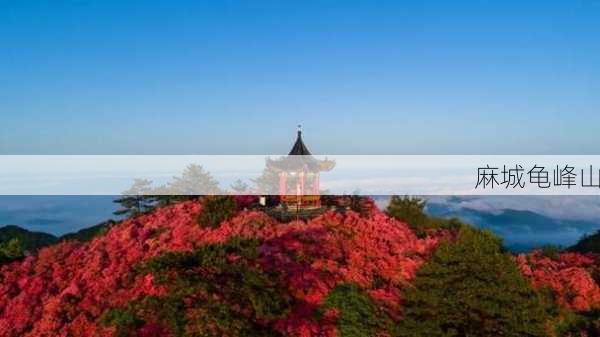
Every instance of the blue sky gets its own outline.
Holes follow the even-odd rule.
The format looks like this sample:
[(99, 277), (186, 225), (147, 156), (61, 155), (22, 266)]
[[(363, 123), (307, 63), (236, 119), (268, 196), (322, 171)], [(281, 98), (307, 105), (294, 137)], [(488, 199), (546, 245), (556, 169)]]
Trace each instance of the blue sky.
[(600, 1), (373, 1), (23, 1), (0, 1), (0, 154), (253, 154), (286, 152), (292, 143), (296, 123), (304, 124), (307, 142), (315, 152), (341, 154), (597, 154), (600, 94)]

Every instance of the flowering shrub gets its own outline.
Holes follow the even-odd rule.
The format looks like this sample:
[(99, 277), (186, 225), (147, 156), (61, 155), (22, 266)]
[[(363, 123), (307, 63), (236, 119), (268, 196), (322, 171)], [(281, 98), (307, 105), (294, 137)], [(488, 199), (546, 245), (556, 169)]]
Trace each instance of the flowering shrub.
[(258, 240), (233, 238), (225, 243), (204, 245), (193, 252), (178, 253), (171, 252), (152, 259), (139, 267), (137, 273), (151, 273), (155, 278), (155, 282), (166, 287), (169, 291), (161, 296), (146, 297), (128, 304), (125, 309), (114, 309), (107, 312), (102, 320), (105, 324), (115, 326), (119, 336), (137, 336), (139, 327), (150, 325), (167, 328), (176, 336), (184, 336), (192, 331), (200, 335), (221, 336), (271, 336), (276, 334), (266, 323), (283, 315), (289, 306), (282, 292), (282, 287), (277, 285), (275, 274), (268, 274), (262, 271), (256, 263)]
[(242, 210), (257, 205), (259, 202), (259, 197), (256, 195), (252, 195), (248, 194), (246, 195), (234, 195), (232, 196), (234, 199), (238, 209)]
[(0, 330), (3, 336), (87, 336), (91, 335), (112, 336), (111, 332), (101, 328), (96, 321), (107, 308), (124, 305), (135, 298), (160, 293), (161, 289), (155, 286), (151, 277), (144, 276), (130, 277), (132, 266), (148, 258), (166, 251), (179, 251), (192, 249), (195, 240), (203, 235), (198, 225), (193, 226), (196, 214), (200, 211), (201, 205), (194, 203), (187, 203), (129, 220), (112, 228), (108, 233), (87, 243), (66, 242), (40, 250), (39, 255), (26, 257), (21, 263), (2, 267), (0, 273), (2, 280), (0, 284)]
[[(306, 221), (293, 221), (283, 224), (259, 211), (240, 211), (242, 201), (228, 199), (207, 211), (207, 204), (189, 200), (112, 225), (107, 232), (87, 242), (68, 241), (42, 249), (38, 253), (0, 267), (0, 336), (12, 337), (51, 336), (141, 336), (146, 337), (227, 335), (232, 336), (388, 336), (406, 332), (407, 317), (421, 325), (421, 299), (431, 300), (438, 293), (456, 297), (476, 310), (503, 297), (489, 292), (496, 288), (507, 296), (532, 296), (512, 270), (515, 260), (522, 275), (540, 290), (550, 289), (562, 309), (576, 313), (560, 315), (566, 336), (593, 336), (599, 328), (600, 292), (597, 282), (600, 268), (596, 256), (571, 253), (521, 255), (512, 260), (499, 250), (499, 244), (488, 245), (489, 238), (471, 235), (469, 241), (443, 230), (428, 231), (421, 239), (404, 223), (388, 216), (374, 207), (362, 207), (362, 214), (352, 211), (328, 212)], [(207, 226), (198, 226), (197, 219), (208, 219), (215, 210), (226, 210)], [(477, 284), (483, 276), (489, 279), (483, 286), (461, 287), (467, 281)], [(441, 276), (455, 275), (459, 283), (443, 282)], [(431, 260), (434, 249), (441, 241), (445, 242)], [(463, 320), (470, 315), (461, 305)], [(512, 301), (505, 309), (516, 310)]]
[[(407, 285), (441, 239), (435, 235), (419, 239), (402, 223), (376, 211), (365, 217), (351, 211), (344, 213), (328, 212), (307, 222), (299, 221), (281, 224), (261, 212), (243, 211), (214, 228), (198, 226), (196, 220), (203, 211), (203, 205), (190, 201), (159, 209), (113, 226), (106, 234), (85, 243), (65, 242), (41, 250), (38, 254), (0, 268), (0, 335), (8, 337), (36, 336), (112, 336), (133, 334), (139, 336), (209, 335), (224, 322), (223, 317), (231, 317), (227, 330), (231, 337), (249, 327), (267, 333), (295, 336), (335, 336), (338, 318), (344, 321), (344, 309), (334, 306), (322, 313), (326, 299), (338, 285), (351, 283), (363, 293), (368, 295), (374, 306), (394, 319), (402, 303), (401, 290)], [(203, 302), (205, 306), (191, 305), (189, 301), (206, 298), (211, 284), (226, 284), (226, 291), (210, 291), (214, 296)], [(256, 244), (251, 250), (231, 244), (236, 240), (248, 239)], [(206, 264), (199, 256), (219, 257), (218, 263)], [(273, 293), (261, 293), (271, 288)], [(254, 289), (243, 288), (254, 284)]]
[(516, 259), (522, 272), (533, 284), (536, 288), (549, 288), (554, 294), (554, 296), (559, 304), (569, 309), (576, 311), (585, 311), (600, 308), (600, 288), (592, 276), (596, 274), (599, 266), (597, 258), (592, 255), (586, 255), (578, 253), (561, 253), (553, 258), (546, 256), (540, 251), (536, 251), (529, 255), (519, 255)]

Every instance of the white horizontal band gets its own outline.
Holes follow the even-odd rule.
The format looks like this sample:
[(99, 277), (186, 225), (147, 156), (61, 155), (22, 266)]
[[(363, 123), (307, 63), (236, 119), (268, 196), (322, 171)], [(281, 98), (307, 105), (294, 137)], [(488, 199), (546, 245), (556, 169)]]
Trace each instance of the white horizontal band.
[[(370, 155), (319, 155), (314, 157), (304, 156), (292, 156), (294, 160), (327, 160), (333, 163), (333, 167), (321, 172), (318, 185), (320, 193), (338, 194), (391, 195), (600, 195), (600, 156), (591, 155)], [(135, 179), (149, 179), (153, 187), (168, 186), (174, 176), (180, 176), (186, 167), (191, 164), (201, 165), (215, 180), (220, 188), (217, 192), (212, 186), (204, 186), (200, 183), (190, 183), (187, 189), (153, 189), (153, 194), (281, 194), (298, 195), (299, 176), (303, 174), (304, 194), (313, 194), (314, 168), (309, 167), (281, 169), (271, 174), (268, 184), (274, 185), (262, 190), (253, 182), (264, 172), (267, 157), (275, 162), (283, 156), (277, 155), (2, 155), (0, 159), (0, 195), (120, 195), (131, 186)], [(234, 190), (230, 187), (238, 178), (248, 186), (245, 190)], [(281, 181), (276, 177), (286, 170), (285, 189), (281, 188)]]

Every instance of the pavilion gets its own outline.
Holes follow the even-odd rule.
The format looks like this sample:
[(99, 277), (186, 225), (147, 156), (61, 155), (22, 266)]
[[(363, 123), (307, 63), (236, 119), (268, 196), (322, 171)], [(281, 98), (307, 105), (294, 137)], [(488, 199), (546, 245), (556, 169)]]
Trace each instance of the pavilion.
[(281, 205), (298, 209), (318, 208), (321, 206), (320, 195), (320, 172), (331, 170), (335, 166), (335, 162), (327, 159), (320, 160), (315, 158), (304, 143), (302, 137), (302, 130), (300, 124), (298, 127), (296, 140), (288, 155), (275, 160), (267, 159), (267, 167), (278, 174), (279, 180), (279, 193)]

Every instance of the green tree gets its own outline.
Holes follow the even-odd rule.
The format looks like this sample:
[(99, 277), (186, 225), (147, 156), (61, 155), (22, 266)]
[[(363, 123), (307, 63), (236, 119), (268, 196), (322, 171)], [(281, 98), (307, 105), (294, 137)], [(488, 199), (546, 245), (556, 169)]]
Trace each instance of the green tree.
[(143, 325), (145, 321), (156, 322), (170, 330), (169, 336), (182, 337), (218, 337), (222, 336), (239, 337), (272, 337), (282, 335), (270, 327), (275, 322), (288, 314), (291, 306), (289, 299), (285, 294), (286, 287), (282, 284), (278, 274), (261, 270), (256, 262), (259, 255), (257, 247), (261, 244), (258, 240), (235, 237), (226, 242), (202, 246), (191, 252), (169, 252), (154, 258), (136, 267), (136, 271), (139, 275), (154, 274), (156, 283), (168, 289), (167, 295), (158, 297), (151, 296), (132, 301), (123, 308), (115, 308), (104, 313), (100, 319), (101, 323), (115, 328), (116, 335), (120, 337), (138, 336), (136, 329)]
[(231, 186), (231, 190), (239, 194), (240, 193), (244, 193), (248, 192), (250, 188), (249, 185), (240, 179), (237, 179)]
[(118, 215), (126, 214), (132, 216), (151, 210), (157, 207), (163, 207), (177, 202), (195, 199), (202, 195), (216, 195), (224, 193), (219, 187), (217, 182), (208, 171), (204, 170), (202, 166), (195, 164), (191, 164), (186, 167), (180, 176), (174, 176), (170, 182), (161, 186), (153, 187), (151, 181), (144, 179), (135, 179), (134, 183), (131, 188), (123, 193), (125, 196), (114, 201), (122, 205), (121, 209), (114, 213)]
[(596, 309), (590, 311), (577, 313), (570, 311), (568, 311), (562, 315), (562, 319), (558, 320), (558, 323), (556, 327), (556, 336), (563, 336), (575, 337), (582, 336), (596, 336), (600, 335), (600, 310)]
[(211, 174), (200, 165), (194, 164), (189, 164), (184, 170), (180, 176), (174, 176), (172, 180), (165, 185), (160, 186), (154, 189), (154, 193), (156, 197), (158, 207), (166, 206), (174, 203), (188, 200), (197, 199), (201, 196), (206, 195), (218, 195), (224, 193), (219, 187), (218, 182), (213, 178)]
[(135, 179), (133, 185), (127, 190), (123, 192), (124, 196), (113, 201), (121, 205), (120, 209), (119, 209), (113, 213), (116, 215), (136, 216), (142, 213), (148, 212), (154, 208), (156, 203), (156, 197), (152, 195), (152, 181), (145, 179)]
[(491, 233), (464, 226), (460, 230), (456, 242), (446, 242), (441, 244), (434, 255), (418, 272), (411, 287), (407, 288), (405, 295), (403, 318), (399, 325), (400, 336), (419, 336), (434, 337), (469, 336), (488, 337), (505, 336), (509, 337), (546, 336), (545, 325), (549, 317), (542, 297), (534, 291), (523, 277), (511, 256), (503, 251), (500, 240)]
[(441, 218), (429, 216), (425, 212), (426, 204), (426, 200), (418, 197), (404, 196), (392, 196), (389, 204), (386, 210), (387, 214), (395, 218), (408, 224), (409, 226), (418, 237), (425, 237), (428, 233), (428, 231), (442, 229), (454, 231), (460, 229), (464, 224), (456, 218)]
[(427, 216), (424, 211), (426, 204), (425, 200), (417, 197), (403, 196), (402, 197), (393, 195), (386, 210), (389, 215), (395, 218), (407, 223), (412, 226), (421, 227), (425, 225), (427, 220)]
[(167, 185), (162, 185), (153, 189), (153, 193), (155, 194), (156, 202), (156, 207), (164, 207), (177, 202), (182, 201), (189, 200), (198, 197), (196, 196), (192, 196), (184, 195), (186, 196), (178, 195), (173, 195), (172, 189)]
[(202, 202), (202, 210), (198, 217), (198, 224), (204, 227), (216, 228), (224, 221), (229, 219), (237, 213), (237, 205), (233, 197), (229, 196), (206, 196)]
[(15, 238), (5, 242), (0, 242), (0, 265), (14, 261), (20, 259), (24, 257), (24, 252), (21, 245), (19, 240)]
[(257, 191), (262, 194), (275, 195), (279, 195), (279, 174), (271, 168), (267, 167), (263, 170), (261, 175), (257, 178), (251, 179), (253, 184), (255, 185)]
[(339, 337), (366, 337), (375, 336), (381, 332), (389, 332), (391, 321), (389, 317), (381, 310), (377, 307), (371, 298), (365, 291), (355, 284), (344, 283), (337, 286), (329, 293), (320, 309), (321, 314), (328, 309), (336, 309), (340, 313), (336, 323)]
[(194, 164), (189, 164), (179, 177), (173, 177), (173, 179), (167, 186), (171, 195), (191, 196), (206, 195), (213, 195), (222, 194), (222, 191), (219, 187), (218, 182), (213, 178), (211, 174), (200, 165)]
[(542, 255), (551, 259), (558, 259), (562, 250), (559, 246), (547, 244), (537, 248), (541, 251)]

